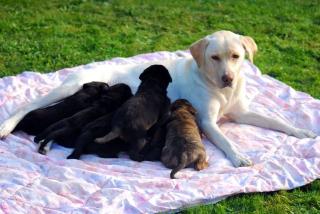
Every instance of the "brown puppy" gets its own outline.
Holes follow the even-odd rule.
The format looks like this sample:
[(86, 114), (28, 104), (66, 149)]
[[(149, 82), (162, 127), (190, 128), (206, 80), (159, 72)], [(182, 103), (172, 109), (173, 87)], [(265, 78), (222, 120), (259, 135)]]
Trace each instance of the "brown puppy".
[(170, 174), (170, 176), (173, 180), (175, 178), (175, 174), (180, 170), (193, 163), (196, 170), (201, 170), (209, 166), (206, 160), (206, 154), (204, 146), (202, 143), (199, 129), (196, 122), (196, 111), (193, 107), (188, 101), (183, 99), (179, 99), (174, 102), (171, 106), (171, 115), (166, 125), (166, 139), (165, 146), (162, 150), (161, 159), (164, 165), (169, 168), (173, 169)]

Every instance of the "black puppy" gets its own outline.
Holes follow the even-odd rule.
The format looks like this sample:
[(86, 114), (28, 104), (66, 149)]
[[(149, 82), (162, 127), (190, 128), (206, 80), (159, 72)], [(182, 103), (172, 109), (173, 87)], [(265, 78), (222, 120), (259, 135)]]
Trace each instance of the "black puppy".
[(80, 135), (75, 142), (75, 148), (73, 152), (66, 158), (71, 159), (79, 159), (83, 153), (88, 154), (96, 154), (101, 157), (108, 158), (113, 158), (117, 157), (117, 154), (122, 151), (125, 152), (129, 150), (129, 144), (125, 142), (118, 138), (113, 140), (107, 144), (103, 144), (95, 143), (94, 139), (98, 137), (102, 137), (105, 133), (111, 130), (111, 125), (113, 113), (108, 114), (103, 116), (91, 122), (84, 127), (83, 128)]
[(150, 143), (146, 144), (144, 148), (141, 150), (140, 154), (142, 159), (148, 161), (159, 161), (161, 160), (161, 156), (162, 150), (165, 145), (166, 127), (166, 121), (161, 120), (157, 123), (148, 133)]
[(34, 141), (37, 143), (41, 141), (41, 145), (39, 147), (38, 152), (42, 154), (46, 154), (49, 149), (51, 145), (47, 143), (53, 140), (59, 144), (63, 146), (70, 147), (74, 147), (74, 141), (79, 134), (83, 127), (92, 121), (105, 114), (112, 112), (118, 108), (127, 100), (132, 96), (131, 90), (129, 86), (125, 84), (117, 84), (112, 86), (101, 95), (90, 107), (86, 108), (75, 114), (70, 117), (63, 119), (53, 124), (40, 134), (35, 137)]
[(126, 142), (130, 143), (130, 148), (129, 155), (132, 160), (142, 161), (143, 157), (139, 154), (146, 144), (147, 131), (156, 123), (165, 112), (167, 112), (170, 106), (170, 100), (167, 96), (167, 88), (172, 79), (167, 69), (161, 65), (152, 65), (143, 71), (139, 78), (141, 81), (136, 94), (122, 105), (116, 112), (112, 120), (112, 129), (107, 135), (101, 138), (97, 138), (95, 142), (102, 143), (107, 142), (118, 137)]
[(27, 114), (18, 124), (15, 129), (15, 131), (23, 131), (31, 135), (36, 135), (44, 131), (48, 127), (52, 124), (64, 118), (68, 117), (81, 110), (91, 105), (93, 101), (99, 97), (101, 93), (109, 88), (108, 84), (101, 82), (91, 82), (84, 85), (79, 91), (55, 104), (51, 105), (47, 107), (34, 110)]
[[(101, 137), (111, 130), (112, 119), (114, 112), (112, 112), (97, 119), (91, 122), (81, 129), (81, 134), (75, 142), (75, 148), (73, 152), (66, 158), (71, 159), (79, 159), (82, 154), (96, 154), (101, 157), (108, 158), (116, 158), (119, 152), (127, 152), (129, 149), (129, 144), (125, 142), (119, 138), (112, 140), (106, 144), (95, 143), (94, 140), (96, 138)], [(154, 127), (148, 130), (148, 136), (152, 139), (150, 143), (150, 148), (148, 143), (144, 148), (142, 154), (146, 154), (144, 160), (149, 160), (151, 161), (160, 160), (161, 152), (165, 142), (165, 133), (161, 132), (166, 128), (162, 126), (160, 129), (158, 122)], [(159, 144), (162, 143), (162, 146)]]

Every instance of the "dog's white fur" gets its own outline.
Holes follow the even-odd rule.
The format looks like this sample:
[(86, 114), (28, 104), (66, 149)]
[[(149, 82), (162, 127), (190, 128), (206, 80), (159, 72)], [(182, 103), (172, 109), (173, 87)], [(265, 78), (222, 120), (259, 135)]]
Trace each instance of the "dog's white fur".
[[(190, 49), (192, 56), (174, 60), (157, 62), (157, 64), (163, 64), (169, 70), (173, 80), (168, 89), (168, 94), (172, 101), (179, 98), (184, 98), (190, 101), (198, 111), (199, 124), (209, 140), (222, 150), (236, 167), (243, 166), (248, 166), (252, 164), (249, 159), (237, 151), (231, 142), (226, 138), (218, 127), (217, 122), (221, 116), (225, 115), (237, 122), (277, 130), (299, 138), (316, 137), (314, 133), (308, 130), (296, 128), (291, 125), (274, 118), (270, 118), (250, 111), (248, 108), (248, 102), (245, 96), (245, 80), (243, 76), (240, 72), (240, 68), (245, 58), (246, 52), (250, 61), (253, 62), (253, 55), (257, 51), (257, 47), (253, 39), (247, 36), (241, 36), (228, 31), (219, 31), (198, 41), (191, 45)], [(64, 81), (62, 85), (51, 91), (48, 95), (39, 98), (23, 107), (2, 123), (0, 127), (0, 137), (4, 137), (8, 135), (22, 118), (29, 112), (35, 109), (46, 106), (52, 103), (62, 99), (76, 92), (85, 83), (93, 81), (101, 81), (109, 83), (122, 82), (127, 83), (132, 89), (136, 89), (139, 83), (138, 75), (151, 63), (139, 65), (131, 65), (111, 66), (107, 68), (103, 68), (105, 72), (99, 70), (87, 72), (85, 71), (72, 74)], [(231, 87), (225, 87), (221, 78), (224, 75), (232, 76), (233, 80)]]

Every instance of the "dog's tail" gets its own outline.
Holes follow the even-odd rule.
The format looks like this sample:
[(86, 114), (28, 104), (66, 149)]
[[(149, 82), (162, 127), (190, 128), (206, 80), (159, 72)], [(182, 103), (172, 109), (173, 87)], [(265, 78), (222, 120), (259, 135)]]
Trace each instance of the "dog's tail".
[(171, 171), (170, 176), (171, 179), (175, 179), (176, 178), (175, 175), (177, 172), (186, 167), (187, 163), (187, 154), (185, 153), (183, 153), (180, 158), (180, 160), (178, 160), (178, 165)]
[(111, 131), (106, 135), (102, 137), (98, 138), (95, 139), (95, 142), (98, 143), (103, 144), (109, 142), (114, 139), (120, 136), (120, 131), (119, 129), (115, 129)]

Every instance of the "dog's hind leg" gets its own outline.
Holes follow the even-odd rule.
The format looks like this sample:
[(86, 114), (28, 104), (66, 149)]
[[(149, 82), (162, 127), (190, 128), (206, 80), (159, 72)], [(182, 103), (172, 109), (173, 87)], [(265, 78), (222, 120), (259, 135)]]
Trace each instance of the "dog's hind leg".
[(75, 148), (71, 154), (66, 158), (69, 159), (79, 159), (80, 157), (83, 153), (84, 149), (88, 143), (92, 142), (94, 138), (94, 136), (92, 134), (88, 133), (84, 133), (77, 139), (75, 144)]
[(58, 121), (58, 122), (53, 124), (47, 128), (41, 133), (36, 136), (35, 135), (34, 141), (35, 143), (39, 143), (41, 141), (45, 139), (53, 133), (63, 128), (65, 124), (66, 123), (62, 121)]
[(94, 141), (97, 143), (103, 144), (109, 142), (114, 139), (118, 137), (119, 137), (120, 133), (121, 132), (117, 129), (115, 129), (111, 131), (106, 135), (102, 137), (96, 138)]
[[(39, 141), (39, 145), (38, 152), (42, 154), (46, 154), (50, 149), (51, 147), (52, 141), (56, 141), (59, 145), (67, 146), (70, 147), (72, 143), (72, 138), (77, 134), (75, 134), (73, 129), (63, 128), (61, 129), (59, 129), (53, 132), (48, 134), (45, 138)], [(60, 140), (62, 138), (67, 138), (70, 142), (67, 144), (64, 142), (59, 142), (59, 138)], [(51, 145), (46, 145), (49, 144)], [(65, 143), (66, 145), (64, 145)]]
[(172, 179), (176, 179), (175, 174), (182, 169), (186, 167), (187, 163), (187, 155), (184, 153), (180, 155), (182, 156), (180, 157), (178, 165), (173, 169), (172, 170), (170, 174), (170, 178)]
[(145, 146), (146, 146), (147, 142), (148, 141), (144, 138), (138, 138), (140, 139), (130, 141), (130, 145), (131, 149), (130, 148), (129, 155), (130, 159), (135, 161), (139, 161), (139, 162), (144, 160), (144, 155), (142, 154), (141, 153)]
[(44, 139), (46, 140), (41, 140), (43, 141), (39, 142), (38, 150), (37, 148), (38, 152), (39, 153), (45, 155), (49, 152), (53, 143), (53, 142), (54, 141), (50, 140)]

